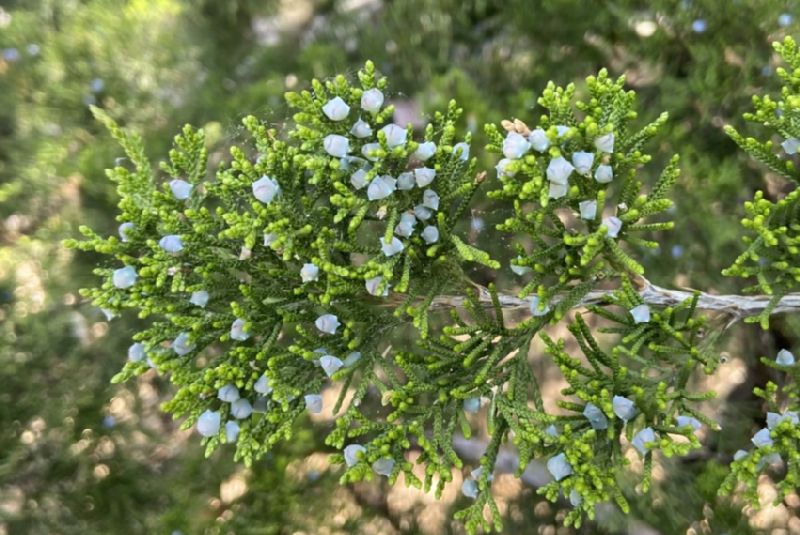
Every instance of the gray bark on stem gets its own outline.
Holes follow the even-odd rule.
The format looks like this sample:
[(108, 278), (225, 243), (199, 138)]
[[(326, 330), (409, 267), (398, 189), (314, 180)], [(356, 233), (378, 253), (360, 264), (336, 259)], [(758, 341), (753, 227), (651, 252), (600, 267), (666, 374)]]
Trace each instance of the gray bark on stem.
[[(772, 296), (766, 295), (716, 295), (705, 292), (699, 292), (698, 309), (728, 314), (735, 320), (756, 316), (766, 309)], [(693, 296), (693, 291), (667, 289), (656, 285), (645, 279), (640, 277), (638, 291), (646, 304), (656, 306), (674, 306)], [(794, 293), (783, 297), (772, 311), (772, 315), (789, 312), (800, 312), (800, 294)], [(431, 304), (431, 309), (456, 308), (463, 308), (467, 299), (461, 296), (438, 296)], [(504, 310), (526, 309), (530, 306), (529, 300), (510, 295), (499, 294), (499, 303)], [(576, 308), (602, 303), (614, 290), (595, 290), (588, 293), (576, 306)], [(489, 290), (477, 284), (479, 302), (487, 306), (493, 306)], [(556, 296), (551, 304), (556, 304), (562, 299)]]

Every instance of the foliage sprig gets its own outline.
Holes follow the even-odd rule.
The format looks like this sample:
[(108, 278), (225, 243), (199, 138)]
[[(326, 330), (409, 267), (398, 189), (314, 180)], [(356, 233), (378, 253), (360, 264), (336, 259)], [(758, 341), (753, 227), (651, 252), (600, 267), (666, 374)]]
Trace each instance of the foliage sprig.
[[(119, 236), (104, 237), (87, 228), (67, 245), (113, 258), (96, 272), (104, 282), (82, 294), (114, 315), (132, 308), (150, 324), (134, 336), (125, 368), (113, 379), (120, 382), (155, 368), (177, 387), (165, 409), (203, 434), (208, 456), (225, 442), (235, 443), (235, 457), (250, 465), (281, 440), (290, 440), (299, 418), (324, 411), (336, 420), (325, 442), (338, 451), (333, 460), (344, 464), (343, 484), (383, 476), (441, 494), (456, 470), (467, 468), (453, 443), (457, 433), (470, 438), (477, 418), (483, 418), (490, 440), (477, 468), (471, 471), (461, 490), (476, 501), (457, 514), (469, 531), (502, 528), (499, 509), (491, 494), (492, 473), (501, 447), (509, 441), (518, 449), (520, 473), (532, 458), (544, 459), (554, 480), (539, 490), (551, 502), (566, 497), (573, 506), (565, 523), (578, 525), (604, 501), (628, 510), (620, 476), (629, 469), (629, 452), (642, 459), (641, 490), (649, 489), (655, 455), (683, 455), (700, 446), (695, 433), (702, 425), (718, 427), (696, 407), (714, 393), (693, 391), (689, 381), (696, 371), (712, 373), (717, 366), (707, 319), (697, 314), (697, 295), (673, 307), (650, 307), (635, 289), (644, 268), (635, 251), (659, 245), (648, 236), (671, 229), (669, 189), (680, 175), (675, 155), (649, 189), (641, 169), (653, 159), (644, 147), (667, 121), (666, 113), (638, 129), (635, 94), (604, 71), (586, 80), (587, 99), (578, 100), (576, 86), (547, 86), (538, 102), (546, 112), (533, 129), (518, 120), (487, 126), (488, 152), (503, 153), (490, 197), (508, 203), (514, 211), (496, 230), (512, 235), (516, 258), (502, 259), (524, 280), (518, 296), (528, 300), (530, 315), (516, 323), (507, 321), (496, 285), (488, 285), (491, 307), (481, 300), (467, 272), (473, 263), (495, 270), (503, 264), (459, 235), (458, 224), (487, 175), (470, 156), (471, 135), (460, 136), (456, 125), (462, 110), (453, 101), (420, 131), (391, 122), (394, 108), (386, 103), (388, 84), (368, 61), (354, 82), (340, 76), (285, 96), (294, 113), (291, 128), (280, 132), (252, 115), (242, 121), (253, 143), (234, 148), (212, 176), (203, 132), (186, 125), (158, 174), (144, 155), (141, 138), (120, 128), (105, 111), (93, 109), (125, 151), (131, 164), (108, 171), (120, 195)], [(548, 412), (527, 356), (538, 339), (566, 380), (556, 411)], [(602, 287), (613, 291), (608, 299), (574, 316), (568, 327), (575, 344), (553, 339), (544, 330), (565, 317), (591, 291)], [(754, 227), (763, 243), (776, 241), (791, 253), (791, 223), (779, 227)], [(464, 307), (440, 314), (431, 305), (442, 295), (459, 296)], [(777, 426), (773, 439), (779, 444), (794, 445), (794, 428)], [(751, 206), (754, 222), (765, 212), (776, 226), (779, 218), (759, 199)], [(757, 273), (760, 284), (785, 286), (783, 279)], [(735, 477), (751, 475), (744, 463), (734, 464)], [(418, 477), (410, 460), (411, 449), (424, 474)], [(784, 205), (780, 221), (797, 215)], [(780, 273), (794, 274), (777, 260)]]

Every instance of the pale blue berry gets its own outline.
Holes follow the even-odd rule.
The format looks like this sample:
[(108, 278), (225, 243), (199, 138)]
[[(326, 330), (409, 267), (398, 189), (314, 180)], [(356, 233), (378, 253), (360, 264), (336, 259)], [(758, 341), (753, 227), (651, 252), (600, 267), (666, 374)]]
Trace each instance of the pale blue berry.
[(365, 280), (365, 286), (368, 293), (374, 296), (379, 296), (384, 297), (388, 295), (389, 288), (388, 284), (384, 285), (383, 290), (379, 291), (382, 285), (384, 279), (381, 275)]
[(461, 491), (463, 495), (467, 497), (472, 499), (476, 499), (478, 495), (478, 487), (477, 483), (474, 479), (470, 478), (466, 478), (463, 482), (461, 487)]
[(354, 365), (362, 358), (362, 354), (359, 352), (350, 352), (346, 357), (344, 364), (347, 368)]
[(548, 198), (555, 199), (562, 198), (567, 195), (569, 188), (568, 184), (561, 184), (553, 182), (549, 182)]
[(550, 473), (556, 481), (560, 481), (574, 472), (564, 453), (561, 453), (548, 459), (546, 466)]
[(366, 138), (372, 135), (372, 129), (370, 125), (366, 122), (360, 119), (358, 119), (353, 125), (350, 130), (350, 132), (353, 136), (357, 138), (362, 139)]
[(227, 443), (233, 443), (237, 440), (240, 430), (238, 423), (234, 421), (228, 421), (225, 425), (225, 434)]
[(246, 322), (242, 319), (238, 318), (231, 324), (230, 335), (231, 339), (239, 341), (244, 341), (248, 339), (251, 335), (245, 330)]
[(207, 410), (200, 415), (196, 423), (198, 432), (205, 437), (209, 437), (217, 435), (219, 433), (221, 421), (220, 412)]
[(224, 402), (232, 403), (240, 398), (239, 389), (233, 384), (229, 383), (221, 387), (218, 391), (217, 398)]
[(543, 152), (549, 148), (550, 142), (548, 137), (545, 131), (541, 128), (537, 128), (532, 131), (528, 138), (530, 142), (533, 149), (539, 152)]
[(430, 189), (426, 189), (423, 194), (423, 206), (424, 206), (433, 210), (438, 210), (440, 201), (439, 195), (434, 191)]
[(253, 408), (249, 400), (244, 398), (240, 398), (231, 404), (231, 413), (235, 418), (240, 419), (244, 419), (249, 417), (253, 413)]
[(611, 154), (614, 150), (614, 144), (615, 138), (614, 133), (607, 133), (595, 139), (595, 147), (599, 152)]
[(542, 303), (537, 295), (533, 295), (530, 299), (529, 307), (530, 311), (533, 316), (538, 317), (544, 316), (550, 312), (550, 306), (546, 303)]
[(612, 216), (603, 219), (603, 224), (607, 230), (607, 236), (612, 238), (616, 238), (621, 230), (623, 223), (619, 218)]
[(191, 342), (189, 333), (185, 332), (182, 332), (173, 340), (172, 344), (172, 348), (174, 352), (180, 356), (186, 355), (190, 352), (195, 348), (195, 344)]
[(429, 141), (420, 144), (415, 152), (414, 152), (413, 156), (417, 159), (421, 161), (426, 161), (433, 156), (436, 152), (437, 148), (435, 142)]
[(353, 173), (350, 177), (350, 183), (355, 189), (359, 190), (367, 186), (368, 183), (366, 179), (367, 171), (363, 169), (359, 169)]
[(525, 155), (530, 150), (531, 146), (530, 142), (523, 136), (515, 132), (509, 132), (504, 140), (502, 148), (504, 156), (509, 159), (518, 159)]
[[(521, 276), (531, 272), (533, 269), (528, 266), (524, 266), (516, 264), (512, 262), (510, 266), (511, 271), (515, 273), (516, 275)], [(522, 260), (522, 258), (518, 256), (516, 259), (516, 261)]]
[(594, 176), (595, 180), (599, 183), (610, 183), (613, 179), (613, 170), (611, 166), (606, 164), (602, 164), (597, 166)]
[(575, 169), (576, 168), (561, 156), (557, 157), (552, 159), (548, 165), (546, 172), (547, 178), (550, 182), (564, 185), (568, 183), (568, 178)]
[(129, 346), (127, 353), (127, 357), (130, 362), (139, 362), (143, 361), (146, 357), (146, 353), (143, 343), (137, 342)]
[(798, 425), (800, 422), (798, 419), (798, 414), (792, 411), (788, 411), (782, 414), (771, 412), (767, 412), (767, 424), (769, 429), (772, 429), (781, 424), (782, 422), (787, 421), (791, 422), (794, 425)]
[(302, 282), (306, 283), (307, 282), (317, 281), (319, 273), (319, 267), (312, 263), (305, 263), (301, 269), (300, 273)]
[(385, 136), (387, 145), (390, 149), (399, 146), (406, 144), (408, 131), (404, 128), (394, 123), (390, 123), (381, 129)]
[(332, 355), (325, 355), (320, 358), (320, 365), (325, 373), (329, 378), (345, 365), (342, 360)]
[(405, 213), (401, 215), (399, 223), (396, 226), (394, 232), (398, 235), (406, 238), (411, 236), (413, 232), (415, 226), (417, 222), (416, 218), (413, 214), (409, 213)]
[(389, 477), (392, 473), (394, 468), (395, 462), (392, 458), (381, 458), (377, 460), (372, 464), (373, 470), (379, 475)]
[(421, 221), (424, 221), (428, 219), (432, 216), (432, 211), (427, 207), (421, 204), (414, 207), (414, 213), (415, 217)]
[(112, 275), (112, 282), (115, 287), (119, 289), (128, 289), (134, 285), (138, 277), (135, 268), (131, 266), (125, 266), (125, 267), (115, 270)]
[(314, 414), (318, 414), (322, 412), (323, 403), (321, 395), (315, 394), (310, 394), (304, 396), (305, 405), (309, 413)]
[(362, 109), (371, 113), (377, 113), (380, 109), (384, 102), (384, 94), (378, 89), (374, 88), (363, 92), (361, 99), (361, 107)]
[(588, 177), (591, 174), (591, 170), (594, 160), (595, 155), (593, 153), (585, 152), (575, 152), (572, 156), (572, 163), (577, 173)]
[(481, 405), (481, 401), (480, 397), (471, 397), (463, 400), (463, 409), (466, 413), (470, 413), (472, 414), (477, 413), (480, 409)]
[(317, 329), (324, 333), (329, 334), (335, 334), (337, 329), (341, 324), (336, 316), (332, 314), (325, 314), (317, 318), (315, 322)]
[(513, 177), (516, 173), (516, 168), (513, 164), (513, 160), (502, 158), (495, 167), (497, 174), (498, 178), (505, 177)]
[(379, 152), (381, 149), (380, 143), (369, 143), (364, 145), (363, 144), (361, 151), (365, 158), (371, 161), (376, 161), (380, 159)]
[(345, 447), (343, 452), (344, 454), (344, 459), (347, 466), (351, 467), (358, 463), (359, 459), (366, 453), (366, 449), (364, 446), (357, 444), (350, 444)]
[(414, 174), (417, 186), (421, 188), (428, 186), (434, 179), (436, 175), (435, 169), (425, 167), (421, 167), (414, 170)]
[(587, 403), (583, 411), (583, 415), (586, 417), (593, 429), (600, 430), (607, 429), (608, 425), (608, 421), (606, 416), (601, 409), (591, 402)]
[(323, 148), (329, 155), (338, 158), (345, 157), (349, 151), (349, 142), (347, 138), (343, 136), (334, 134), (328, 134), (323, 140)]
[(437, 227), (433, 226), (426, 226), (422, 231), (421, 235), (425, 242), (429, 245), (435, 243), (439, 240), (439, 231)]
[(397, 238), (393, 236), (389, 243), (385, 242), (382, 236), (379, 240), (382, 252), (385, 256), (390, 257), (403, 251), (404, 247), (403, 243)]
[(404, 191), (408, 191), (412, 189), (415, 185), (415, 176), (413, 172), (403, 172), (398, 176), (397, 181), (397, 189)]
[(707, 23), (705, 19), (697, 19), (692, 22), (691, 28), (693, 32), (698, 33), (704, 33), (707, 29)]
[(262, 375), (253, 385), (253, 390), (258, 393), (265, 395), (270, 394), (273, 390), (266, 375)]
[(772, 445), (773, 441), (770, 435), (770, 430), (767, 428), (762, 428), (756, 433), (751, 440), (754, 445), (759, 448)]
[(638, 411), (634, 402), (628, 398), (621, 396), (614, 396), (612, 400), (612, 408), (615, 415), (624, 421), (627, 422), (635, 417)]
[(383, 175), (374, 178), (369, 184), (367, 191), (367, 196), (369, 200), (381, 200), (386, 198), (396, 191), (396, 179), (388, 175)]
[(266, 175), (263, 176), (252, 184), (252, 192), (255, 198), (261, 202), (267, 204), (271, 203), (280, 191), (279, 183), (274, 179)]
[(168, 235), (163, 237), (159, 241), (159, 246), (165, 251), (169, 253), (177, 253), (183, 250), (184, 246), (182, 240), (182, 238), (178, 235)]
[(580, 201), (579, 204), (580, 218), (587, 220), (594, 220), (596, 216), (597, 212), (597, 201), (595, 200)]
[(787, 154), (792, 155), (797, 154), (798, 150), (800, 147), (800, 142), (797, 138), (791, 137), (782, 142), (781, 145), (784, 150)]
[(128, 233), (135, 228), (134, 224), (130, 222), (123, 222), (118, 228), (118, 233), (122, 242), (128, 242), (130, 238)]
[(192, 185), (185, 181), (180, 179), (174, 179), (169, 182), (169, 186), (173, 195), (175, 199), (180, 200), (185, 200), (189, 198), (193, 189)]
[(637, 324), (650, 322), (650, 310), (649, 306), (645, 304), (642, 304), (637, 306), (630, 309), (629, 311), (635, 323)]
[(696, 431), (702, 427), (702, 423), (696, 418), (692, 416), (688, 415), (680, 415), (676, 417), (676, 425), (681, 428), (688, 426)]
[(194, 291), (191, 295), (190, 299), (190, 303), (196, 306), (205, 307), (208, 302), (209, 298), (209, 293), (201, 290), (202, 291)]
[(350, 108), (341, 97), (337, 96), (327, 102), (322, 108), (323, 113), (332, 121), (340, 121), (346, 118), (349, 112)]
[(783, 366), (793, 366), (795, 363), (795, 358), (793, 354), (789, 351), (785, 349), (781, 349), (778, 353), (776, 357), (776, 364)]
[(469, 160), (470, 150), (470, 146), (465, 142), (461, 142), (456, 144), (453, 148), (453, 154), (458, 156), (459, 160), (465, 161)]
[(650, 427), (646, 427), (634, 435), (631, 442), (632, 445), (643, 457), (650, 448), (651, 448), (650, 443), (656, 442), (656, 436), (654, 430)]

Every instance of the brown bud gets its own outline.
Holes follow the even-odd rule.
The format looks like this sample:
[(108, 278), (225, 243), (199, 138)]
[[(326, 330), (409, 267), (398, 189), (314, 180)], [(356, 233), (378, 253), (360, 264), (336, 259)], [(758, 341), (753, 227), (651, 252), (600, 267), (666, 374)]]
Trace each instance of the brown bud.
[(640, 292), (644, 290), (648, 287), (649, 283), (644, 277), (637, 275), (632, 278), (633, 285), (638, 292)]
[(520, 134), (526, 136), (530, 135), (530, 130), (528, 126), (523, 122), (518, 119), (514, 119), (514, 123), (515, 131)]

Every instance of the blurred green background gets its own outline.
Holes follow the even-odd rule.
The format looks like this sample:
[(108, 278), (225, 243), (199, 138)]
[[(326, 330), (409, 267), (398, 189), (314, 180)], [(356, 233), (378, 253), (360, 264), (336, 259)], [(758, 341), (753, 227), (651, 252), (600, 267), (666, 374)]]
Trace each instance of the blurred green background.
[[(661, 248), (642, 257), (650, 279), (661, 285), (734, 293), (742, 283), (719, 275), (738, 253), (741, 205), (758, 188), (779, 196), (786, 185), (740, 154), (720, 129), (725, 123), (740, 127), (752, 93), (777, 90), (770, 42), (798, 31), (798, 2), (775, 0), (589, 1), (473, 0), (5, 0), (0, 8), (0, 534), (213, 533), (461, 533), (451, 514), (464, 503), (455, 486), (440, 504), (428, 496), (374, 484), (338, 487), (338, 471), (328, 465), (322, 440), (327, 422), (300, 427), (294, 440), (248, 471), (234, 464), (225, 449), (205, 461), (198, 439), (159, 412), (159, 404), (170, 396), (168, 382), (149, 373), (131, 385), (111, 386), (108, 379), (122, 366), (136, 318), (109, 318), (81, 301), (76, 289), (93, 284), (98, 257), (65, 251), (59, 244), (83, 223), (110, 234), (116, 231), (114, 189), (103, 173), (123, 154), (88, 112), (90, 103), (105, 108), (126, 126), (142, 133), (154, 160), (166, 155), (171, 138), (186, 121), (206, 128), (214, 166), (231, 143), (245, 142), (238, 120), (251, 112), (279, 125), (287, 116), (282, 92), (340, 72), (352, 74), (368, 58), (389, 78), (399, 122), (419, 121), (454, 97), (467, 109), (462, 125), (482, 140), (482, 123), (515, 116), (532, 124), (537, 120), (536, 96), (549, 79), (565, 85), (607, 67), (640, 94), (641, 122), (652, 120), (664, 109), (671, 113), (670, 125), (652, 148), (657, 161), (642, 172), (653, 176), (672, 152), (681, 153), (683, 174), (676, 192), (678, 230), (660, 237)], [(715, 497), (727, 455), (747, 442), (761, 410), (749, 391), (769, 378), (755, 359), (797, 343), (798, 321), (783, 317), (767, 332), (739, 325), (725, 340), (729, 368), (709, 383), (722, 397), (709, 407), (727, 430), (706, 437), (707, 448), (697, 457), (666, 465), (652, 496), (636, 499), (629, 518), (604, 510), (582, 533), (800, 533), (797, 495), (761, 513), (742, 514), (741, 506)], [(509, 533), (574, 533), (559, 526), (560, 507), (543, 503), (532, 487), (502, 475), (496, 484)], [(499, 258), (508, 258), (507, 240), (492, 239), (492, 225), (504, 218), (504, 210), (480, 199), (464, 227), (472, 240)]]

